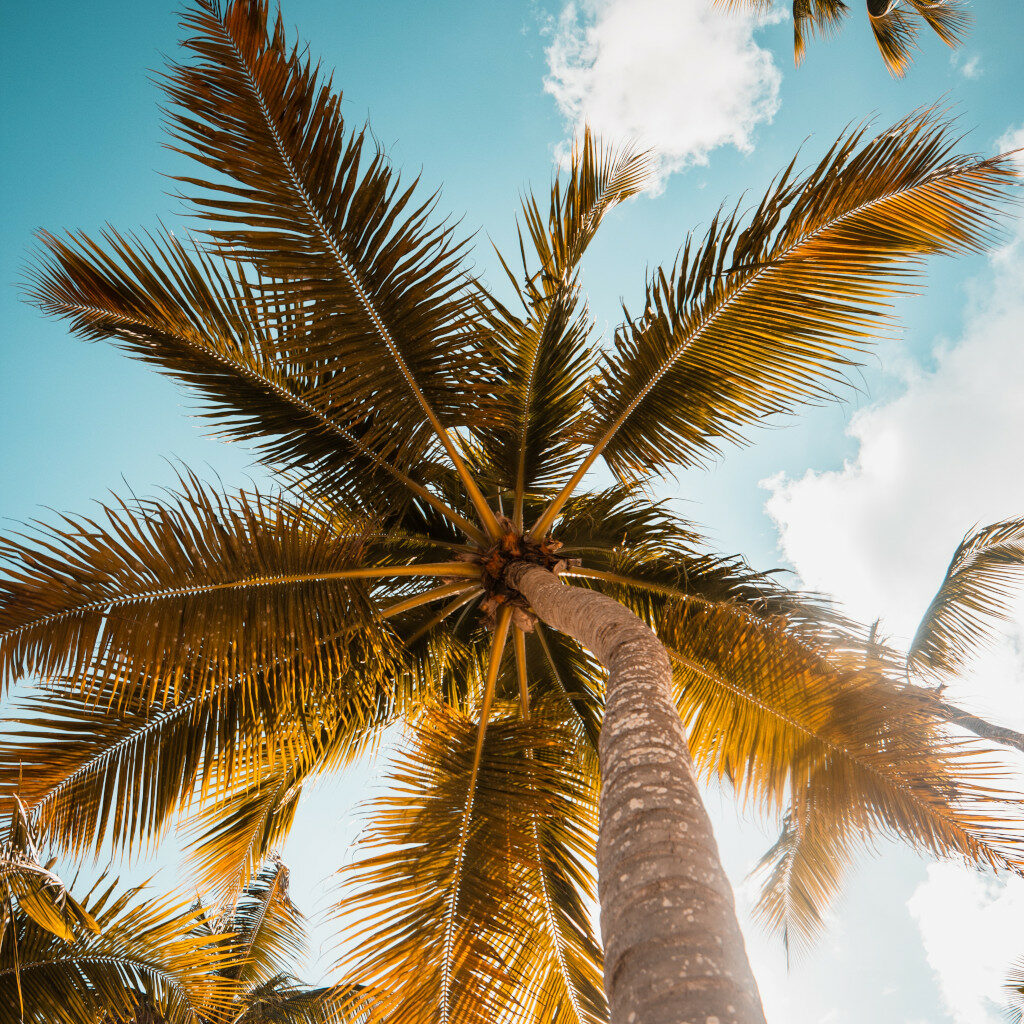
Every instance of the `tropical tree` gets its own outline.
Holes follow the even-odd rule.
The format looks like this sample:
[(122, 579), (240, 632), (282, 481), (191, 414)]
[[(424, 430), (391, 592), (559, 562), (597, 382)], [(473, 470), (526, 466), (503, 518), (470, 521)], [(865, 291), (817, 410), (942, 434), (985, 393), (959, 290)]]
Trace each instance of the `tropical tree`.
[[(955, 729), (1024, 752), (1024, 734), (971, 713), (945, 699), (946, 686), (968, 667), (975, 657), (997, 639), (997, 626), (1010, 618), (1009, 596), (1019, 587), (1024, 570), (1024, 519), (1007, 519), (968, 532), (956, 548), (941, 583), (920, 622), (907, 649), (903, 670), (907, 681), (901, 690), (908, 699), (918, 699), (932, 714)], [(757, 865), (765, 880), (754, 914), (769, 930), (778, 932), (788, 952), (791, 946), (806, 947), (824, 925), (824, 912), (840, 890), (850, 851), (832, 833), (834, 822), (828, 813), (817, 824), (812, 810), (817, 789), (826, 792), (835, 785), (825, 771), (809, 784), (803, 814), (796, 804), (783, 814), (783, 830), (778, 840)], [(892, 657), (878, 636), (878, 621), (869, 631), (865, 660)]]
[[(25, 702), (0, 753), (0, 795), (19, 792), (37, 828), (70, 852), (153, 841), (176, 815), (191, 821), (197, 877), (229, 894), (245, 883), (287, 832), (307, 781), (344, 765), (400, 722), (409, 737), (353, 869), (346, 907), (359, 941), (348, 962), (368, 1012), (393, 1022), (529, 1019), (564, 1022), (762, 1022), (762, 1010), (696, 776), (720, 779), (745, 802), (790, 813), (799, 834), (823, 833), (818, 871), (886, 833), (933, 854), (1016, 869), (1022, 864), (1020, 812), (991, 789), (991, 752), (951, 737), (938, 711), (906, 692), (902, 660), (820, 601), (706, 548), (697, 530), (646, 489), (678, 467), (704, 464), (762, 420), (829, 396), (887, 316), (890, 297), (914, 288), (927, 255), (978, 250), (991, 239), (1014, 174), (1007, 159), (961, 156), (945, 127), (926, 111), (876, 136), (850, 130), (806, 173), (787, 167), (752, 210), (724, 211), (647, 282), (642, 309), (599, 346), (580, 288), (580, 261), (607, 213), (646, 184), (645, 155), (603, 146), (586, 133), (545, 201), (524, 201), (519, 266), (498, 295), (471, 273), (453, 226), (395, 172), (365, 130), (347, 131), (330, 81), (258, 0), (196, 0), (184, 17), (188, 57), (164, 78), (174, 143), (204, 169), (180, 180), (202, 228), (196, 237), (44, 234), (29, 293), (85, 339), (107, 339), (187, 386), (227, 438), (249, 442), (280, 488), (224, 494), (183, 471), (180, 486), (158, 499), (115, 498), (90, 519), (69, 517), (7, 540), (0, 614), (0, 675), (45, 679), (46, 692)], [(603, 952), (589, 921), (595, 857)]]
[[(869, 25), (885, 65), (893, 76), (903, 77), (912, 59), (920, 29), (926, 26), (934, 31), (943, 42), (952, 48), (961, 45), (971, 21), (965, 0), (865, 0)], [(792, 15), (794, 26), (794, 54), (797, 65), (803, 60), (809, 36), (828, 37), (838, 32), (851, 9), (843, 0), (792, 0)], [(773, 7), (775, 0), (713, 0), (716, 4), (732, 9), (767, 11)]]
[(140, 900), (138, 888), (118, 892), (118, 882), (101, 877), (82, 901), (76, 900), (54, 870), (55, 860), (41, 861), (31, 825), (16, 800), (8, 838), (0, 849), (0, 1024), (77, 1024), (105, 1020), (155, 1019), (171, 1024), (193, 1024), (220, 1019), (230, 1006), (231, 991), (221, 972), (237, 954), (225, 936), (201, 930), (195, 909), (176, 899)]
[(42, 864), (27, 815), (19, 807), (11, 820), (11, 834), (0, 851), (0, 880), (4, 902), (0, 926), (0, 1023), (75, 1024), (122, 1021), (138, 1024), (341, 1024), (345, 993), (333, 987), (312, 988), (301, 983), (292, 972), (307, 943), (305, 921), (288, 896), (288, 870), (276, 855), (268, 859), (227, 906), (209, 908), (177, 898), (141, 900), (142, 887), (121, 890), (118, 881), (101, 877), (83, 901), (76, 900), (54, 869), (55, 857)]

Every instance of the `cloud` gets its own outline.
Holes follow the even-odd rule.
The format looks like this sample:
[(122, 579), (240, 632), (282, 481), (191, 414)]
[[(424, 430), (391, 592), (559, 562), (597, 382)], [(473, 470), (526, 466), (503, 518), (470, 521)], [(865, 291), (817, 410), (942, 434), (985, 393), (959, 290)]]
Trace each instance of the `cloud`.
[[(1012, 878), (999, 884), (957, 864), (937, 864), (929, 866), (927, 881), (917, 888), (907, 907), (919, 926), (928, 962), (934, 971), (941, 996), (955, 1024), (999, 1024), (1004, 999), (1001, 989), (1011, 966), (1024, 952), (1024, 934), (1020, 925), (1024, 918), (1024, 879)], [(970, 939), (969, 955), (965, 956), (965, 935)]]
[[(1008, 129), (996, 142), (995, 147), (998, 152), (1024, 151), (1024, 123), (1020, 127)], [(1024, 172), (1024, 152), (1018, 152), (1016, 161), (1022, 172)]]
[(977, 54), (971, 57), (961, 64), (959, 62), (959, 55), (955, 54), (952, 60), (954, 67), (958, 67), (960, 74), (971, 81), (979, 78), (984, 74), (984, 69), (981, 64), (981, 58)]
[[(962, 335), (954, 344), (936, 344), (930, 369), (914, 364), (903, 369), (901, 395), (855, 414), (848, 429), (857, 444), (857, 453), (836, 471), (809, 471), (796, 480), (780, 475), (764, 482), (771, 493), (765, 507), (778, 528), (780, 547), (806, 585), (834, 594), (862, 621), (882, 614), (886, 626), (904, 640), (909, 638), (943, 574), (956, 543), (972, 526), (1024, 514), (1024, 475), (1020, 471), (1024, 418), (1024, 230), (1022, 224), (1012, 242), (992, 256), (988, 271), (971, 286)], [(933, 865), (908, 903), (941, 994), (956, 1024), (985, 1024), (998, 1020), (1001, 986), (1008, 963), (1024, 954), (1024, 879), (997, 884), (956, 865)], [(1024, 730), (1024, 632), (1023, 598), (1001, 644), (978, 660), (969, 674), (951, 683), (948, 696), (972, 711)], [(1024, 145), (1023, 126), (1006, 133), (996, 144), (1002, 152)]]
[(728, 144), (749, 152), (757, 124), (771, 120), (779, 106), (780, 73), (769, 52), (754, 42), (757, 19), (715, 8), (706, 0), (584, 0), (566, 4), (553, 27), (553, 39), (547, 50), (549, 73), (544, 83), (574, 132), (587, 121), (600, 135), (617, 140), (634, 139), (656, 150), (660, 179), (691, 164), (705, 163), (711, 150)]

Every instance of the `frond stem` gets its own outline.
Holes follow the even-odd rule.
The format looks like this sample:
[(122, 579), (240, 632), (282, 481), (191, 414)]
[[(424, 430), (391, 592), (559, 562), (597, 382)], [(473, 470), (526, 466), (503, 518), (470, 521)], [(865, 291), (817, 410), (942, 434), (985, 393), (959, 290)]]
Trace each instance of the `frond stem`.
[(454, 936), (459, 892), (476, 786), (488, 721), (499, 669), (511, 619), (512, 607), (506, 604), (499, 611), (486, 675), (474, 756), (467, 789), (467, 796), (461, 824), (454, 875), (446, 912), (445, 933), (442, 957), (441, 1003), (441, 1024), (450, 1024), (451, 969), (454, 950)]
[(394, 577), (442, 577), (479, 578), (479, 569), (467, 562), (446, 562), (354, 569), (323, 573), (294, 574), (275, 576), (255, 576), (224, 583), (191, 585), (183, 587), (159, 589), (122, 597), (99, 600), (49, 614), (0, 632), (0, 640), (19, 635), (27, 630), (59, 621), (75, 615), (93, 611), (108, 610), (141, 602), (192, 596), (227, 590), (243, 590), (257, 587), (326, 582), (350, 579), (382, 580)]

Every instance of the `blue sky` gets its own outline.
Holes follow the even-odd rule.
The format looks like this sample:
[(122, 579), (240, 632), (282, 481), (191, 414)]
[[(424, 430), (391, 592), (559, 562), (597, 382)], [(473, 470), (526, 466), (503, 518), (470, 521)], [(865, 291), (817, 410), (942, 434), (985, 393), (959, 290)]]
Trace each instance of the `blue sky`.
[[(706, 225), (720, 202), (759, 192), (799, 148), (813, 161), (846, 124), (870, 117), (889, 124), (922, 105), (940, 103), (958, 116), (968, 149), (991, 152), (1000, 138), (1024, 125), (1024, 7), (1015, 0), (976, 3), (978, 23), (957, 55), (930, 37), (905, 81), (888, 77), (857, 7), (840, 39), (814, 44), (799, 70), (791, 65), (791, 22), (715, 29), (701, 0), (593, 0), (571, 9), (559, 0), (509, 0), (505, 3), (285, 0), (285, 17), (336, 72), (351, 123), (367, 118), (396, 163), (443, 190), (442, 205), (478, 234), (477, 262), (495, 282), (499, 277), (488, 240), (510, 249), (518, 196), (529, 184), (546, 191), (554, 156), (581, 115), (610, 130), (639, 130), (663, 155), (662, 191), (628, 203), (611, 217), (587, 262), (585, 280), (598, 324), (615, 324), (621, 298), (635, 303), (647, 268), (670, 261), (688, 230)], [(203, 437), (188, 398), (168, 382), (104, 345), (84, 345), (19, 301), (16, 283), (36, 229), (174, 226), (180, 210), (165, 175), (183, 167), (182, 158), (164, 149), (152, 73), (177, 43), (173, 5), (120, 2), (17, 4), (5, 3), (3, 216), (0, 515), (19, 521), (56, 510), (87, 511), (89, 501), (127, 483), (142, 493), (173, 481), (175, 459), (232, 483), (245, 478), (248, 453)], [(782, 429), (767, 430), (704, 474), (687, 473), (668, 489), (722, 549), (742, 551), (758, 566), (788, 565), (807, 583), (835, 593), (863, 618), (882, 614), (896, 635), (908, 633), (960, 535), (972, 525), (1024, 510), (1014, 431), (1020, 423), (1022, 268), (1020, 242), (999, 254), (933, 264), (925, 294), (900, 303), (903, 330), (877, 348), (846, 403), (812, 411)], [(857, 872), (832, 930), (812, 956), (786, 973), (779, 951), (748, 932), (772, 1022), (979, 1022), (997, 1019), (992, 996), (995, 947), (967, 942), (968, 925), (1013, 939), (1007, 924), (1024, 906), (1020, 892), (926, 866), (907, 853), (888, 849)], [(288, 855), (309, 910), (356, 826), (346, 811), (371, 782), (365, 774), (320, 790), (302, 817)], [(1022, 727), (1024, 703), (1007, 681), (1019, 668), (1020, 637), (1010, 629), (1006, 643), (963, 689), (962, 699)], [(768, 832), (711, 794), (726, 860), (738, 885), (767, 844)], [(1003, 958), (1024, 954), (1024, 925)]]

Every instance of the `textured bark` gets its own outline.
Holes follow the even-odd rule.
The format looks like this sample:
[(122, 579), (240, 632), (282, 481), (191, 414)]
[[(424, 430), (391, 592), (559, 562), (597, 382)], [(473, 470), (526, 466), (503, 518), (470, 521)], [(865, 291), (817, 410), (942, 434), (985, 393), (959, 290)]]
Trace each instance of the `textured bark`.
[(540, 619), (586, 646), (608, 670), (606, 709), (599, 742), (601, 776), (600, 819), (597, 853), (602, 932), (605, 946), (605, 985), (613, 1024), (764, 1024), (765, 1019), (736, 916), (733, 897), (699, 793), (680, 717), (671, 696), (670, 662), (661, 643), (643, 622), (614, 600), (585, 589), (565, 586), (551, 573), (533, 564), (515, 562), (506, 572), (506, 581), (525, 596)]

